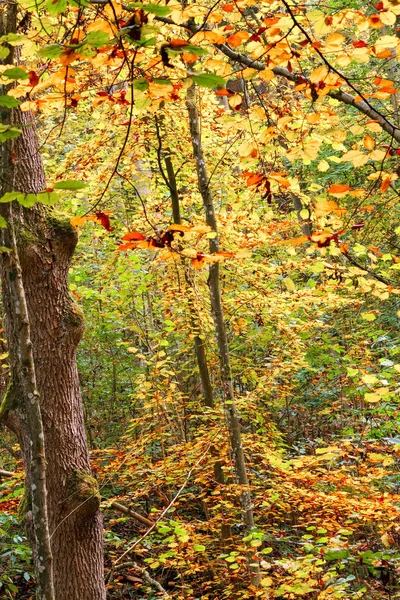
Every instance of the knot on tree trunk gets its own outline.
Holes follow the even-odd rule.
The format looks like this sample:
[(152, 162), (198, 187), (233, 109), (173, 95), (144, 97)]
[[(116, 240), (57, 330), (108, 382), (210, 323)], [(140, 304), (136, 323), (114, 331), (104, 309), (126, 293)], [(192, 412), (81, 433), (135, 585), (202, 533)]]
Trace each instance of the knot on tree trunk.
[(83, 311), (80, 307), (74, 300), (71, 295), (67, 295), (65, 301), (62, 318), (63, 326), (71, 339), (75, 345), (78, 345), (82, 337), (85, 327), (85, 320)]
[(100, 507), (101, 497), (96, 479), (84, 470), (74, 469), (68, 478), (67, 485), (67, 497), (63, 504), (67, 513), (74, 511), (75, 519), (77, 516), (79, 520), (84, 521), (92, 518), (96, 513)]

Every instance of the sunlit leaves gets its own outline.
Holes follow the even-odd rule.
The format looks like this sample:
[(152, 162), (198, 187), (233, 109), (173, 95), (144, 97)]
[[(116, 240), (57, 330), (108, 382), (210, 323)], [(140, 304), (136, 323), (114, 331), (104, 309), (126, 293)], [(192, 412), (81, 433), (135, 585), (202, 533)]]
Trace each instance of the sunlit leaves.
[(63, 180), (65, 181), (60, 181), (56, 182), (53, 186), (54, 189), (65, 190), (71, 190), (71, 191), (83, 189), (87, 184), (81, 181), (77, 180)]
[(215, 74), (209, 73), (203, 73), (201, 74), (191, 75), (191, 79), (198, 85), (202, 87), (213, 88), (223, 86), (225, 85), (225, 79), (222, 77)]
[(13, 67), (5, 70), (1, 73), (1, 77), (5, 77), (12, 80), (21, 80), (28, 79), (29, 76), (27, 72), (23, 69), (19, 67)]
[(140, 9), (146, 12), (154, 14), (158, 16), (166, 16), (170, 14), (172, 10), (168, 6), (164, 6), (160, 4), (151, 3), (145, 3), (135, 2), (127, 4), (132, 7)]
[(0, 106), (3, 106), (8, 108), (12, 108), (17, 106), (21, 103), (18, 100), (11, 96), (6, 95), (8, 96), (0, 96)]

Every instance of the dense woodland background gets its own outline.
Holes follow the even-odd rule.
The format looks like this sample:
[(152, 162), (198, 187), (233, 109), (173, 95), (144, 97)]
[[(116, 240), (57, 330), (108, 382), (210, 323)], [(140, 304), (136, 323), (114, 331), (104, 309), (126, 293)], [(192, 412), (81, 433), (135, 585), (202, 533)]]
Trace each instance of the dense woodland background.
[[(1, 111), (34, 115), (46, 177), (46, 189), (3, 189), (2, 206), (22, 206), (21, 211), (44, 211), (79, 231), (79, 241), (69, 271), (69, 287), (75, 303), (68, 319), (77, 328), (85, 314), (86, 329), (76, 353), (91, 467), (98, 484), (104, 521), (106, 595), (111, 599), (218, 599), (273, 598), (314, 600), (400, 598), (400, 451), (399, 410), (400, 225), (399, 196), (400, 114), (398, 108), (399, 7), (396, 2), (267, 2), (127, 4), (96, 1), (89, 5), (59, 0), (34, 7), (19, 2), (15, 38), (0, 28), (0, 72), (18, 69), (2, 77)], [(25, 476), (15, 435), (3, 426), (0, 439), (0, 597), (24, 600), (35, 596), (35, 571), (23, 523), (26, 507)], [(4, 322), (0, 353), (3, 396), (14, 371), (10, 362)], [(3, 152), (14, 140), (12, 119), (0, 127)], [(6, 20), (7, 3), (0, 1), (0, 17)], [(27, 299), (31, 326), (38, 320)], [(10, 227), (10, 215), (3, 213), (1, 227)], [(12, 410), (3, 400), (0, 416)], [(15, 66), (7, 63), (11, 43)]]

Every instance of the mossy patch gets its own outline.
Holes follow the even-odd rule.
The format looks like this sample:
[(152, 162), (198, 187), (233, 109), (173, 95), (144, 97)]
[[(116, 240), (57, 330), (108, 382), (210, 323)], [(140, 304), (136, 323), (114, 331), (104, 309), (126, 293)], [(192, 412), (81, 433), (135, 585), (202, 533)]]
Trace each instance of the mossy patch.
[(74, 469), (69, 477), (67, 486), (68, 490), (68, 499), (67, 504), (69, 509), (73, 508), (77, 509), (79, 513), (83, 518), (87, 518), (96, 513), (100, 506), (101, 498), (98, 486), (96, 479), (84, 470)]
[(10, 382), (5, 393), (3, 398), (0, 404), (0, 418), (3, 416), (13, 408), (16, 407), (17, 399), (11, 382)]

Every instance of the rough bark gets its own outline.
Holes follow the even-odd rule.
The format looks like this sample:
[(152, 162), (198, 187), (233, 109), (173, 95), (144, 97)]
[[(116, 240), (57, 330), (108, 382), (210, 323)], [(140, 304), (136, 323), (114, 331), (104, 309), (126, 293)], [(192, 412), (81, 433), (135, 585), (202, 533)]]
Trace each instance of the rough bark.
[[(240, 423), (237, 411), (232, 381), (229, 351), (220, 286), (220, 266), (218, 262), (210, 265), (208, 285), (210, 292), (211, 306), (220, 361), (223, 398), (232, 454), (237, 482), (242, 488), (240, 500), (244, 523), (248, 531), (254, 527), (254, 518), (252, 501), (241, 437)], [(207, 223), (217, 235), (209, 241), (211, 253), (218, 252), (219, 246), (217, 221), (213, 198), (211, 193), (201, 138), (199, 119), (196, 103), (196, 89), (194, 83), (187, 91), (187, 105), (193, 150), (196, 166), (199, 190), (202, 198)], [(252, 553), (249, 549), (248, 558), (249, 568), (252, 584), (256, 586), (260, 585), (260, 574), (258, 562), (253, 557)]]
[[(105, 600), (105, 590), (103, 568), (103, 536), (101, 515), (99, 509), (100, 499), (96, 482), (91, 476), (76, 362), (76, 349), (84, 328), (84, 317), (68, 292), (68, 271), (77, 240), (77, 233), (66, 220), (62, 221), (44, 207), (24, 208), (16, 204), (13, 208), (16, 247), (19, 256), (29, 318), (32, 349), (44, 429), (49, 525), (53, 558), (55, 593), (56, 600)], [(21, 376), (18, 335), (18, 312), (12, 288), (13, 275), (7, 256), (3, 253), (1, 271), (3, 299), (12, 376), (12, 385), (0, 412), (5, 423), (12, 426), (20, 441), (26, 477), (26, 498), (23, 511), (29, 537), (34, 544), (32, 533), (32, 512), (29, 500), (32, 481), (30, 439), (23, 399), (26, 392)], [(23, 131), (18, 138), (3, 143), (1, 150), (0, 196), (10, 190), (37, 193), (45, 188), (45, 179), (33, 117), (30, 113), (13, 109), (8, 115), (9, 122)]]

